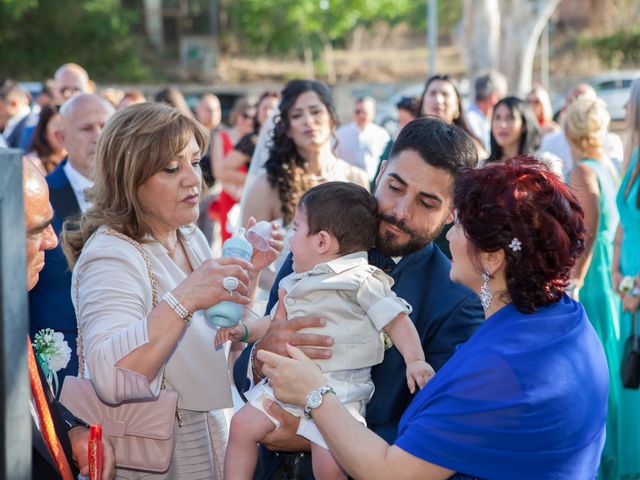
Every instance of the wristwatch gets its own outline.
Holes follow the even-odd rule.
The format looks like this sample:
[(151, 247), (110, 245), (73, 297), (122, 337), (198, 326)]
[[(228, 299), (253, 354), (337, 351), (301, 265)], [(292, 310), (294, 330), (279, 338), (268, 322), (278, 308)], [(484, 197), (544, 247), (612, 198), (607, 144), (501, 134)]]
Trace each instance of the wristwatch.
[(315, 390), (311, 391), (306, 398), (306, 405), (304, 408), (304, 413), (307, 418), (312, 420), (312, 410), (321, 406), (323, 400), (323, 396), (328, 393), (335, 393), (334, 389), (327, 385)]

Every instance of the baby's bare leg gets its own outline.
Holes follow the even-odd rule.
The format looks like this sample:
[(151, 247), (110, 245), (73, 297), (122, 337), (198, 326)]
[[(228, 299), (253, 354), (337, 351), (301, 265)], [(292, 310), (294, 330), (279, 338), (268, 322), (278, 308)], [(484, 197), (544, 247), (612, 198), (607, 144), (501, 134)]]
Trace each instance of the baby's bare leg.
[(258, 451), (257, 444), (265, 435), (275, 429), (275, 425), (264, 413), (247, 403), (239, 411), (235, 413), (231, 421), (229, 440), (225, 456), (224, 471), (224, 479), (235, 480), (252, 480), (257, 462)]
[(347, 480), (347, 474), (342, 470), (329, 450), (322, 447), (312, 442), (311, 444), (313, 476), (317, 480)]

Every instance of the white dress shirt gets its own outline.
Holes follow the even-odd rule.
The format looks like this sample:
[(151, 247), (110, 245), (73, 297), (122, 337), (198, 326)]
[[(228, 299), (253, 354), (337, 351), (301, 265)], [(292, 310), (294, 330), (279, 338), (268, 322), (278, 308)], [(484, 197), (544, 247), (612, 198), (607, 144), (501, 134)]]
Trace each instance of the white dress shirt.
[(388, 132), (383, 128), (372, 123), (368, 124), (362, 131), (354, 122), (339, 127), (336, 133), (338, 139), (337, 152), (337, 156), (345, 161), (366, 171), (370, 180), (374, 179), (381, 156), (384, 151), (386, 146), (390, 139)]
[(485, 148), (490, 152), (490, 140), (491, 120), (487, 118), (477, 105), (476, 103), (472, 103), (467, 110), (465, 116), (468, 125), (473, 133), (482, 141)]
[(68, 160), (63, 167), (64, 172), (66, 175), (77, 199), (79, 206), (83, 214), (92, 205), (87, 201), (85, 193), (84, 193), (86, 189), (93, 187), (94, 182), (86, 178), (75, 169)]

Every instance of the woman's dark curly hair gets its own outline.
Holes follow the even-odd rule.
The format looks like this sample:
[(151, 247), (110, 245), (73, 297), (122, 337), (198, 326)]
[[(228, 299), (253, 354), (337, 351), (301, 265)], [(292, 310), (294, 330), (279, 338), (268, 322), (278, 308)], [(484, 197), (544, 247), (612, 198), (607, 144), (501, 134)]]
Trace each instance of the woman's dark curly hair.
[(517, 97), (512, 96), (504, 98), (497, 102), (493, 109), (492, 121), (490, 139), (490, 145), (491, 149), (489, 162), (500, 161), (504, 154), (503, 150), (496, 141), (493, 132), (493, 118), (499, 105), (504, 105), (514, 117), (520, 117), (523, 128), (519, 141), (518, 150), (518, 154), (532, 155), (537, 151), (540, 145), (541, 136), (537, 119), (534, 112), (531, 108), (528, 103)]
[(277, 190), (280, 201), (284, 224), (289, 224), (293, 219), (296, 207), (302, 194), (312, 186), (308, 177), (306, 161), (298, 152), (295, 144), (288, 134), (290, 126), (289, 113), (299, 96), (307, 92), (315, 92), (328, 111), (331, 118), (331, 129), (334, 130), (338, 123), (337, 116), (329, 88), (321, 82), (310, 80), (292, 80), (284, 87), (279, 107), (280, 114), (276, 117), (272, 137), (272, 141), (269, 153), (269, 157), (265, 165), (268, 180), (273, 189)]
[[(504, 251), (506, 264), (505, 274), (508, 294), (515, 307), (522, 312), (533, 312), (539, 307), (558, 301), (569, 283), (571, 269), (585, 248), (585, 230), (583, 222), (583, 212), (577, 200), (563, 181), (532, 156), (521, 155), (501, 164), (492, 164), (479, 169), (465, 169), (456, 180), (454, 195), (454, 205), (457, 210), (457, 220), (463, 228), (470, 245), (469, 255), (479, 265), (477, 254), (482, 251), (487, 252)], [(508, 246), (515, 237), (521, 242), (521, 250), (514, 251)]]

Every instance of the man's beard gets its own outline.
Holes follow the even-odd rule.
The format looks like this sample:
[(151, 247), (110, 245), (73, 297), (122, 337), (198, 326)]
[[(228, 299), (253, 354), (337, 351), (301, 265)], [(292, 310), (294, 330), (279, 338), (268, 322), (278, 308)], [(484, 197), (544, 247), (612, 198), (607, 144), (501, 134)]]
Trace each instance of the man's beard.
[(435, 229), (435, 231), (425, 234), (420, 234), (408, 227), (404, 220), (399, 220), (394, 216), (380, 213), (378, 216), (380, 221), (384, 221), (389, 224), (393, 225), (411, 236), (405, 243), (399, 243), (396, 239), (396, 235), (388, 231), (383, 233), (378, 232), (376, 243), (376, 247), (380, 253), (389, 257), (405, 256), (420, 250), (433, 241), (440, 235), (446, 223), (445, 221)]

